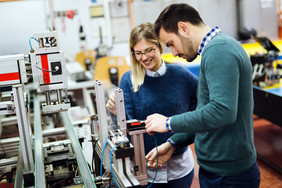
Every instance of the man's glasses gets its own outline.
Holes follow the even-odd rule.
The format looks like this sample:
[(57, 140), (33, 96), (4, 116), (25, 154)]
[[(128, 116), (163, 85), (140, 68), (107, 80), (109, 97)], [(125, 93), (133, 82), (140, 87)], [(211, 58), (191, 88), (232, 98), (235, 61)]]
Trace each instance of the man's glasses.
[(137, 59), (141, 59), (143, 57), (143, 53), (146, 57), (150, 57), (154, 55), (154, 51), (155, 51), (157, 47), (153, 48), (149, 48), (146, 50), (144, 51), (146, 52), (135, 51), (134, 54), (136, 58)]

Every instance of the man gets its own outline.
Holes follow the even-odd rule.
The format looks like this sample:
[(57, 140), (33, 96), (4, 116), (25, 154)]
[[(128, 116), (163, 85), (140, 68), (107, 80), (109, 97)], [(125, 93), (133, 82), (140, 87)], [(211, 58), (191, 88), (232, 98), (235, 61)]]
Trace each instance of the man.
[[(174, 152), (185, 146), (194, 142), (199, 166), (199, 179), (201, 187), (259, 187), (260, 181), (260, 173), (256, 161), (256, 152), (253, 139), (253, 118), (252, 67), (248, 56), (240, 44), (234, 39), (222, 33), (218, 27), (211, 29), (203, 22), (198, 12), (192, 7), (186, 4), (172, 4), (164, 9), (157, 19), (154, 25), (155, 31), (161, 40), (172, 52), (174, 56), (178, 56), (184, 58), (189, 62), (194, 60), (198, 54), (202, 56), (199, 77), (199, 81), (197, 91), (197, 98), (198, 102), (196, 110), (169, 117), (158, 114), (154, 114), (147, 117), (146, 124), (146, 131), (150, 134), (157, 132), (164, 132), (171, 131), (176, 133), (165, 143), (159, 146), (159, 164), (160, 166), (166, 162)], [(150, 167), (156, 167), (156, 151), (154, 148), (146, 157)]]

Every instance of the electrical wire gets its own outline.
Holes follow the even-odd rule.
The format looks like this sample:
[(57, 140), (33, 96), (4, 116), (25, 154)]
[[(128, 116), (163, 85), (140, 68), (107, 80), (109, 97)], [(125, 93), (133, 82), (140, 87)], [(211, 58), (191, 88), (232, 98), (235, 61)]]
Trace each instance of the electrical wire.
[(73, 174), (61, 180), (56, 183), (55, 183), (51, 186), (49, 187), (52, 188), (58, 185), (59, 184), (60, 184), (66, 181), (70, 178), (71, 178)]
[[(153, 184), (157, 176), (158, 170), (158, 147), (156, 137), (154, 134), (155, 145), (156, 145), (157, 161), (157, 165), (156, 172), (154, 178), (152, 182), (147, 188), (150, 188)], [(111, 163), (112, 154), (114, 150), (116, 147), (115, 145), (114, 149), (113, 147), (110, 153), (110, 166), (113, 179), (114, 185), (115, 183), (116, 188), (118, 188), (117, 183), (116, 183), (112, 167), (112, 161)], [(146, 162), (146, 167), (148, 171), (147, 161)], [(108, 188), (111, 184), (107, 186)], [(145, 159), (146, 161), (146, 158)]]
[(108, 142), (106, 141), (102, 150), (101, 159), (100, 171), (100, 175), (102, 178), (102, 171), (103, 157), (105, 148)]
[(29, 44), (32, 51), (33, 49), (31, 43), (31, 39), (33, 39), (37, 41), (38, 42), (39, 42), (36, 38), (32, 37), (30, 37), (29, 42)]
[[(154, 134), (155, 145), (156, 145), (157, 160), (157, 165), (156, 172), (154, 178), (152, 182), (147, 188), (150, 188), (153, 184), (156, 178), (158, 171), (158, 147), (156, 137)], [(146, 167), (148, 171), (147, 161), (146, 162)], [(146, 161), (146, 158), (145, 159)]]
[(112, 167), (112, 159), (111, 161), (113, 151), (114, 151), (116, 147), (117, 146), (113, 147), (110, 153), (110, 163), (111, 173), (113, 178), (113, 182), (114, 182), (116, 188), (118, 188), (118, 186), (115, 179), (114, 174)]
[(7, 178), (7, 174), (6, 176), (7, 173), (2, 173), (4, 174), (0, 174), (0, 182), (3, 180)]
[(56, 72), (60, 69), (59, 66), (56, 66), (54, 71), (48, 71), (50, 70), (43, 69), (35, 65), (35, 67), (43, 71), (48, 72), (52, 72), (52, 73)]
[[(113, 151), (115, 150), (116, 146), (115, 147), (114, 146), (110, 152), (110, 164), (111, 172), (113, 179), (113, 184), (114, 183), (116, 188), (118, 188), (118, 186), (115, 179), (114, 174), (112, 167), (112, 159), (111, 161)], [(157, 160), (157, 165), (156, 172), (154, 178), (152, 182), (147, 188), (150, 188), (153, 184), (157, 176), (158, 170), (158, 150), (157, 146), (158, 148), (156, 137), (154, 134), (155, 146), (156, 144)], [(102, 150), (101, 159), (100, 175), (101, 177), (102, 175), (102, 169), (103, 157), (105, 149), (106, 146), (108, 142), (106, 141)], [(106, 187), (107, 188), (112, 185), (112, 183), (110, 184)], [(147, 161), (146, 162), (146, 167), (148, 171)]]
[(96, 170), (96, 168), (94, 171), (94, 159), (96, 156), (96, 152), (95, 151), (96, 145), (99, 140), (99, 138), (97, 139), (91, 142), (93, 142), (93, 146), (92, 161), (92, 165), (91, 163), (92, 169), (92, 173), (95, 174)]
[(109, 184), (106, 188), (108, 188), (115, 182), (113, 182)]

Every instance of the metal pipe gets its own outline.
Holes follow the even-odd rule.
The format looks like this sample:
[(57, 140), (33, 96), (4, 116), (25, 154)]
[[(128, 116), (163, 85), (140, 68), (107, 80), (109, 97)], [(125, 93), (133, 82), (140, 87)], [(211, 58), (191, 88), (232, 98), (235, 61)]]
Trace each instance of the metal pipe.
[(50, 91), (45, 91), (46, 103), (47, 105), (51, 105), (51, 100)]
[(63, 103), (62, 102), (62, 94), (60, 89), (59, 89), (57, 90), (56, 90), (58, 103), (59, 104)]

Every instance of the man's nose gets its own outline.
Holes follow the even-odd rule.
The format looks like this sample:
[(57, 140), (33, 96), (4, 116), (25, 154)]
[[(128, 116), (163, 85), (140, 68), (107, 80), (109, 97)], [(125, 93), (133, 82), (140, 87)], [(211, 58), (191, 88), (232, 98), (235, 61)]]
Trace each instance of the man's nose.
[(176, 49), (172, 48), (171, 47), (171, 51), (174, 57), (177, 57), (178, 53), (178, 51)]

